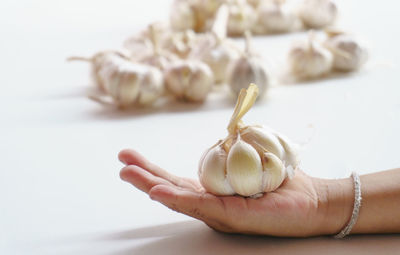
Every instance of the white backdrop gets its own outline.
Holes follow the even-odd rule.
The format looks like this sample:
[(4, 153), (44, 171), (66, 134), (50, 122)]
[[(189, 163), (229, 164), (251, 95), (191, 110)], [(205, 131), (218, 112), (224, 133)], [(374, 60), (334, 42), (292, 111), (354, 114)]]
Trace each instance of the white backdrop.
[[(0, 254), (244, 254), (284, 254), (295, 251), (309, 254), (313, 252), (383, 252), (386, 248), (386, 254), (395, 254), (399, 247), (399, 236), (352, 237), (345, 245), (329, 238), (314, 238), (302, 240), (232, 236), (215, 233), (202, 224), (187, 217), (173, 212), (151, 200), (144, 194), (119, 180), (118, 172), (122, 166), (117, 159), (118, 150), (129, 147), (136, 149), (161, 166), (177, 175), (195, 177), (200, 153), (225, 135), (225, 128), (232, 112), (232, 101), (213, 94), (201, 107), (176, 104), (161, 112), (119, 112), (88, 100), (85, 96), (89, 83), (88, 68), (84, 63), (66, 63), (65, 58), (71, 55), (90, 55), (98, 50), (119, 47), (124, 39), (151, 21), (167, 19), (170, 1), (155, 0), (141, 1), (48, 1), (2, 1), (0, 13), (0, 85), (3, 89), (0, 98)], [(258, 104), (245, 118), (246, 122), (267, 124), (303, 144), (302, 157), (302, 168), (310, 175), (329, 178), (347, 177), (353, 169), (363, 173), (399, 167), (400, 121), (400, 43), (398, 10), (400, 6), (396, 1), (337, 1), (341, 11), (340, 23), (344, 29), (355, 32), (369, 41), (372, 58), (363, 70), (351, 76), (317, 82), (273, 87), (266, 99)], [(255, 38), (255, 46), (268, 60), (271, 69), (281, 66), (291, 41), (305, 37), (305, 33)]]

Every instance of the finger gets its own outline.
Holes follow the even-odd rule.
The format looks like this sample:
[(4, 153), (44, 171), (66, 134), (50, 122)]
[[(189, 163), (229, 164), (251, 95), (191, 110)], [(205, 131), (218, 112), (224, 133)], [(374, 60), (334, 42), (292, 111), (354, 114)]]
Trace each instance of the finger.
[(123, 163), (127, 165), (137, 165), (142, 167), (146, 165), (147, 164), (146, 160), (147, 161), (143, 156), (136, 151), (131, 149), (125, 149), (121, 151), (120, 151), (118, 155), (119, 160)]
[(175, 186), (165, 185), (156, 185), (149, 192), (151, 199), (155, 200), (174, 210), (185, 214), (211, 224), (212, 225), (217, 225), (224, 221), (225, 216), (224, 205), (220, 199), (212, 194), (203, 192), (201, 193), (179, 188)]
[(201, 190), (202, 188), (200, 184), (195, 182), (192, 180), (178, 177), (169, 173), (158, 166), (150, 162), (146, 159), (141, 154), (134, 150), (130, 149), (125, 149), (120, 152), (118, 156), (120, 161), (125, 164), (130, 165), (136, 165), (146, 170), (155, 176), (162, 178), (178, 186), (195, 190)]
[(138, 166), (131, 165), (125, 167), (120, 171), (120, 175), (121, 179), (132, 184), (133, 185), (144, 192), (147, 193), (155, 186), (161, 184), (168, 185), (172, 185), (171, 183), (166, 180), (159, 177), (155, 176), (143, 169)]

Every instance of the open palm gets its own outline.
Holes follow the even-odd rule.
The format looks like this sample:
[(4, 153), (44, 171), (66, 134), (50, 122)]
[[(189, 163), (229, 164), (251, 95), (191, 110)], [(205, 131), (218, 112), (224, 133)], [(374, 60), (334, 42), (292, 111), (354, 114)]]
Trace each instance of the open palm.
[(300, 171), (296, 172), (294, 178), (285, 181), (277, 191), (266, 193), (258, 199), (237, 196), (216, 196), (205, 191), (201, 184), (196, 180), (178, 177), (171, 174), (150, 162), (134, 150), (124, 150), (119, 153), (119, 158), (126, 166), (121, 170), (120, 175), (122, 179), (132, 184), (137, 188), (149, 194), (150, 198), (159, 202), (172, 209), (200, 220), (215, 230), (232, 233), (261, 234), (279, 236), (307, 236), (325, 234), (320, 229), (320, 222), (323, 220), (318, 206), (319, 199), (313, 179)]

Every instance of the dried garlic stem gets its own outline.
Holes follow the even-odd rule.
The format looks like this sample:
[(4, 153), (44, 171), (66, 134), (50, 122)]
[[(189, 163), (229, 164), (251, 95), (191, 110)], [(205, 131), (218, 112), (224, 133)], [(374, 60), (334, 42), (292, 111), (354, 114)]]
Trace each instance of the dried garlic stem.
[(154, 26), (154, 24), (150, 24), (148, 29), (149, 29), (150, 38), (152, 45), (153, 51), (153, 53), (155, 56), (159, 56), (160, 54), (160, 48), (158, 36), (156, 29)]
[(229, 134), (234, 134), (237, 128), (237, 126), (241, 120), (242, 117), (248, 112), (255, 102), (259, 92), (258, 88), (256, 84), (251, 83), (247, 89), (242, 89), (239, 94), (238, 99), (238, 100), (235, 107), (234, 112), (231, 118), (227, 129), (228, 129)]
[(251, 41), (252, 35), (250, 31), (248, 30), (246, 30), (245, 33), (245, 53), (247, 56), (251, 56), (252, 54), (252, 45)]
[(65, 60), (70, 61), (81, 61), (92, 62), (93, 60), (93, 58), (84, 57), (78, 56), (73, 56), (69, 57)]
[(221, 41), (226, 38), (227, 30), (227, 25), (228, 21), (229, 13), (228, 7), (225, 5), (221, 5), (223, 6), (220, 6), (216, 15), (216, 17), (211, 29), (211, 33), (215, 36), (218, 41)]

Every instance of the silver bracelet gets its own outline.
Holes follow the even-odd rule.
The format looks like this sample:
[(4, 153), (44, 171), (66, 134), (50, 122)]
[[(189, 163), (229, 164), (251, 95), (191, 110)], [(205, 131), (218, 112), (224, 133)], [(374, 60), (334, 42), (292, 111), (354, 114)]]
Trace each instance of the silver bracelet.
[(361, 204), (362, 197), (361, 196), (361, 182), (358, 173), (354, 172), (352, 172), (352, 176), (354, 184), (354, 192), (355, 190), (354, 197), (354, 205), (352, 214), (350, 220), (346, 226), (338, 233), (333, 237), (339, 239), (343, 238), (348, 235), (351, 231), (356, 222), (358, 217)]

